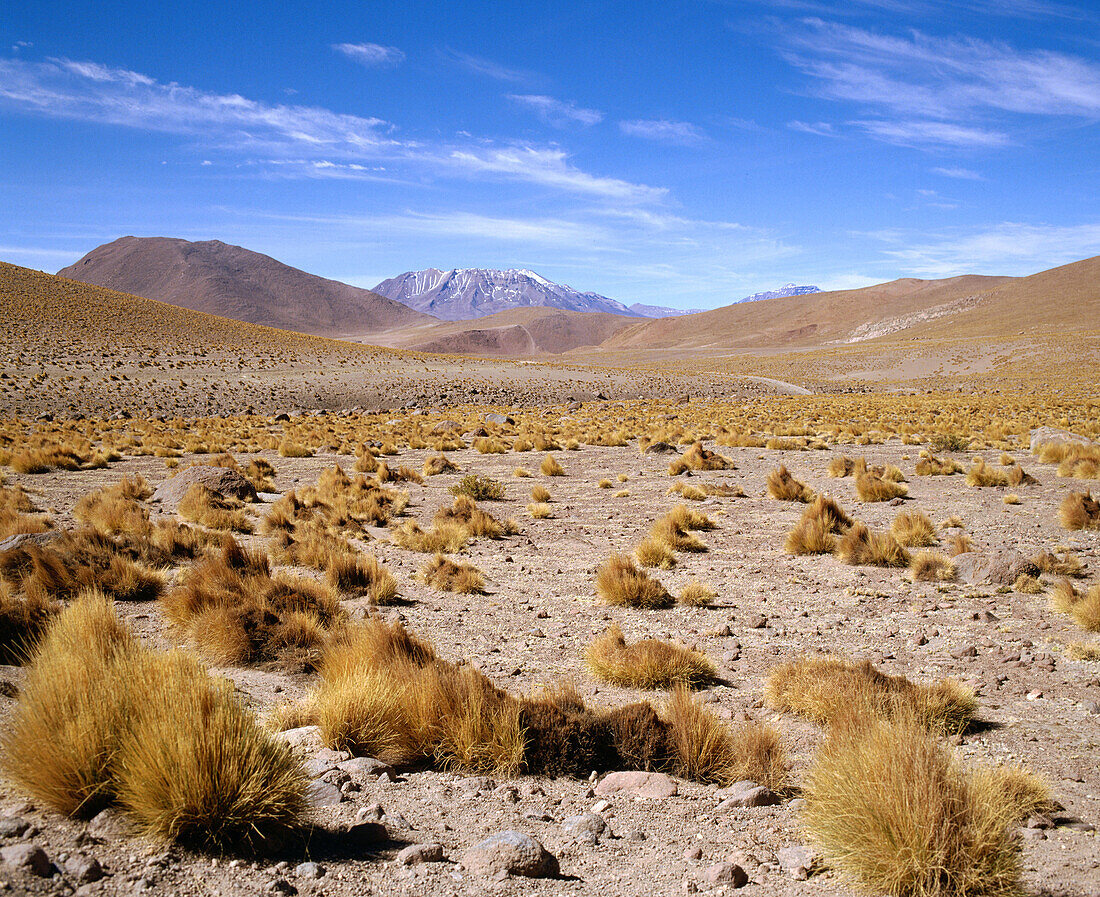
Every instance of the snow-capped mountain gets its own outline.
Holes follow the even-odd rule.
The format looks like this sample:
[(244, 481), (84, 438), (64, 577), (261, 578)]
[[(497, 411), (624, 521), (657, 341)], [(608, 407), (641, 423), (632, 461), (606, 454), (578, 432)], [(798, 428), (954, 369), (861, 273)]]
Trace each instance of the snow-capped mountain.
[(634, 303), (628, 307), (638, 315), (651, 318), (657, 318), (674, 317), (692, 314), (700, 313), (703, 309), (680, 309), (669, 307), (641, 304), (643, 303)]
[(811, 285), (797, 285), (793, 283), (789, 283), (776, 290), (760, 292), (734, 301), (734, 304), (759, 301), (776, 298), (810, 294), (822, 292), (819, 287)]
[(372, 291), (416, 310), (450, 321), (473, 319), (517, 308), (530, 307), (547, 307), (580, 312), (603, 312), (636, 317), (642, 316), (619, 302), (592, 292), (580, 292), (568, 286), (556, 284), (527, 269), (454, 269), (445, 271), (431, 268), (426, 270), (408, 272), (382, 282)]

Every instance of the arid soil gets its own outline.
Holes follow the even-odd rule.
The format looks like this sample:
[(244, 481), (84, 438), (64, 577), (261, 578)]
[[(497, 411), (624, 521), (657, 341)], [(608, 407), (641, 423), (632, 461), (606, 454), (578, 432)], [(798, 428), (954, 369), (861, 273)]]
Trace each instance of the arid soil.
[[(462, 596), (436, 591), (413, 578), (429, 556), (399, 549), (380, 528), (364, 543), (399, 579), (402, 600), (396, 607), (373, 609), (363, 600), (348, 603), (356, 611), (400, 618), (449, 660), (469, 659), (499, 687), (525, 694), (562, 679), (574, 680), (588, 703), (613, 708), (648, 695), (599, 683), (584, 669), (584, 648), (614, 621), (629, 639), (654, 636), (701, 649), (718, 664), (723, 681), (699, 695), (723, 719), (772, 719), (783, 733), (795, 786), (823, 732), (808, 723), (764, 708), (763, 682), (773, 666), (812, 652), (835, 652), (923, 682), (952, 675), (978, 690), (980, 725), (958, 739), (959, 751), (975, 763), (1021, 762), (1045, 777), (1062, 807), (1054, 826), (1021, 831), (1026, 886), (1032, 893), (1068, 897), (1100, 894), (1100, 847), (1093, 825), (1100, 823), (1100, 664), (1067, 659), (1064, 646), (1091, 638), (1040, 596), (992, 583), (913, 584), (902, 570), (847, 566), (830, 556), (792, 557), (782, 543), (804, 506), (770, 498), (764, 479), (779, 464), (874, 528), (884, 530), (901, 510), (922, 510), (938, 525), (958, 514), (963, 529), (941, 530), (941, 541), (963, 531), (980, 551), (1015, 549), (1027, 557), (1061, 546), (1087, 565), (1085, 585), (1100, 578), (1100, 535), (1062, 530), (1055, 514), (1062, 495), (1088, 484), (1063, 478), (1022, 450), (1011, 453), (1040, 482), (1010, 490), (966, 487), (963, 476), (917, 477), (918, 446), (892, 438), (883, 444), (800, 451), (716, 447), (737, 469), (695, 473), (685, 480), (742, 486), (746, 496), (689, 502), (716, 521), (704, 554), (681, 553), (674, 569), (655, 573), (675, 593), (694, 576), (717, 591), (715, 606), (654, 611), (602, 606), (595, 597), (595, 570), (613, 551), (632, 551), (655, 520), (679, 501), (667, 470), (669, 456), (642, 454), (636, 444), (555, 452), (567, 475), (549, 478), (538, 473), (542, 452), (482, 455), (470, 448), (447, 453), (460, 470), (404, 485), (412, 500), (406, 513), (427, 526), (437, 508), (453, 501), (448, 489), (465, 473), (484, 473), (506, 484), (506, 499), (481, 505), (499, 518), (515, 518), (519, 532), (499, 540), (475, 540), (462, 555), (486, 574), (488, 595)], [(15, 893), (236, 895), (269, 894), (600, 894), (615, 897), (731, 890), (707, 881), (707, 869), (730, 858), (747, 870), (747, 895), (847, 895), (852, 887), (825, 868), (800, 881), (778, 861), (780, 849), (807, 843), (799, 827), (797, 790), (777, 806), (721, 809), (717, 788), (679, 780), (671, 798), (598, 797), (591, 782), (532, 778), (493, 782), (457, 772), (413, 771), (367, 781), (346, 800), (314, 810), (321, 827), (381, 816), (391, 840), (365, 848), (317, 840), (309, 852), (256, 860), (196, 855), (62, 818), (1, 785), (0, 816), (25, 820), (28, 831), (0, 821), (0, 847), (28, 840), (42, 847), (56, 865), (80, 851), (98, 859), (108, 875), (82, 886), (69, 874), (43, 879), (23, 870), (0, 868), (5, 888)], [(4, 475), (67, 527), (77, 498), (97, 487), (139, 473), (154, 486), (169, 474), (161, 458), (126, 457), (104, 470)], [(492, 880), (475, 876), (458, 864), (464, 851), (492, 832), (516, 830), (538, 838), (560, 860), (561, 878)], [(828, 478), (825, 467), (838, 453), (898, 465), (908, 479), (909, 498), (893, 503), (860, 503), (851, 478)], [(215, 672), (230, 677), (259, 714), (308, 692), (314, 678), (230, 667)], [(353, 463), (346, 454), (284, 459), (270, 452), (277, 492), (313, 483), (327, 466)], [(157, 604), (119, 604), (119, 611), (149, 643), (162, 648), (177, 643)], [(613, 834), (590, 844), (563, 827), (567, 818), (594, 810), (604, 817)], [(442, 843), (447, 861), (404, 866), (395, 859), (401, 847), (428, 842)], [(533, 520), (525, 510), (535, 483), (551, 491), (553, 518)], [(405, 450), (386, 461), (419, 469), (430, 450)], [(10, 708), (22, 671), (4, 667), (4, 713)], [(529, 479), (512, 475), (519, 464), (534, 472)], [(1020, 504), (1004, 504), (1006, 490), (1018, 493)], [(996, 466), (1000, 451), (979, 453)]]

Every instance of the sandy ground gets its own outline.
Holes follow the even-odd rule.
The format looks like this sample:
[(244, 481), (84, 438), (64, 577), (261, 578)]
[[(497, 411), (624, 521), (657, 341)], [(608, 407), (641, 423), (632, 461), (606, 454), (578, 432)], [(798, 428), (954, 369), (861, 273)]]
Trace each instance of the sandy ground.
[[(436, 509), (452, 500), (447, 490), (464, 472), (485, 473), (508, 484), (505, 501), (483, 503), (497, 518), (515, 517), (520, 533), (498, 541), (475, 541), (464, 555), (488, 576), (489, 595), (467, 597), (438, 592), (413, 579), (427, 557), (396, 548), (380, 530), (365, 545), (399, 578), (404, 604), (382, 612), (399, 617), (449, 659), (469, 659), (501, 688), (527, 693), (563, 678), (574, 680), (589, 703), (616, 707), (646, 695), (598, 683), (584, 668), (583, 648), (614, 621), (629, 639), (657, 636), (700, 648), (718, 664), (724, 681), (700, 696), (726, 719), (769, 718), (781, 728), (797, 781), (822, 733), (794, 717), (774, 715), (763, 706), (763, 680), (774, 665), (810, 652), (834, 651), (922, 681), (954, 675), (979, 690), (981, 726), (960, 740), (963, 755), (976, 762), (1022, 762), (1047, 778), (1069, 824), (1022, 834), (1026, 886), (1032, 893), (1072, 897), (1100, 894), (1100, 846), (1090, 824), (1100, 822), (1100, 664), (1069, 661), (1061, 649), (1088, 636), (1048, 606), (1047, 598), (979, 585), (910, 583), (903, 572), (845, 566), (831, 557), (793, 557), (782, 553), (783, 539), (803, 508), (765, 494), (765, 475), (780, 463), (874, 528), (884, 528), (901, 509), (922, 509), (937, 523), (957, 513), (978, 549), (1016, 548), (1028, 556), (1063, 545), (1088, 564), (1086, 584), (1100, 576), (1100, 535), (1066, 533), (1054, 514), (1062, 495), (1082, 484), (1056, 478), (1054, 468), (1016, 455), (1040, 484), (1018, 488), (1020, 505), (1004, 505), (1004, 490), (967, 488), (962, 477), (915, 477), (918, 447), (892, 443), (808, 452), (721, 448), (738, 469), (695, 474), (692, 480), (741, 485), (747, 496), (691, 502), (719, 525), (704, 536), (709, 552), (680, 555), (675, 569), (657, 574), (674, 593), (694, 575), (719, 593), (714, 607), (650, 611), (603, 607), (594, 598), (595, 569), (612, 551), (633, 549), (655, 519), (675, 504), (665, 457), (641, 455), (635, 445), (555, 453), (568, 475), (541, 477), (538, 453), (484, 456), (470, 449), (449, 453), (461, 470), (408, 485), (412, 501), (407, 513), (427, 525)], [(748, 870), (747, 895), (842, 895), (852, 889), (828, 870), (799, 882), (778, 866), (777, 850), (804, 842), (793, 805), (718, 811), (716, 788), (680, 781), (678, 795), (653, 801), (615, 794), (601, 811), (615, 835), (594, 846), (577, 842), (562, 828), (565, 818), (591, 810), (598, 800), (587, 781), (534, 779), (491, 783), (452, 773), (414, 770), (389, 782), (369, 782), (350, 800), (315, 811), (319, 824), (333, 827), (380, 803), (392, 842), (355, 852), (316, 844), (311, 853), (255, 862), (204, 857), (117, 835), (92, 838), (83, 824), (59, 817), (1, 785), (0, 816), (18, 815), (32, 826), (30, 834), (0, 839), (6, 845), (30, 838), (55, 861), (81, 850), (96, 856), (109, 874), (80, 893), (222, 895), (300, 892), (309, 895), (451, 894), (679, 894), (708, 889), (703, 870), (732, 856)], [(470, 876), (454, 861), (486, 835), (508, 828), (537, 837), (561, 861), (561, 879), (488, 881)], [(23, 485), (66, 526), (79, 495), (138, 472), (155, 484), (168, 474), (160, 459), (127, 458), (105, 470), (7, 478)], [(828, 479), (826, 464), (840, 450), (873, 463), (896, 462), (910, 479), (905, 507), (857, 502), (852, 479)], [(311, 677), (224, 668), (259, 712), (309, 691)], [(350, 469), (349, 457), (271, 458), (279, 492), (311, 482), (333, 462)], [(166, 648), (176, 640), (156, 604), (128, 604), (119, 610), (149, 643)], [(1, 868), (0, 875), (14, 893), (68, 893), (78, 882)], [(448, 862), (405, 867), (394, 860), (402, 845), (433, 841), (443, 844)], [(552, 492), (553, 519), (533, 520), (524, 511), (535, 482)], [(427, 452), (407, 451), (389, 462), (419, 468)], [(307, 857), (322, 865), (320, 879), (295, 868)], [(596, 484), (620, 473), (629, 479), (607, 491)], [(533, 479), (513, 477), (517, 464), (535, 471)], [(17, 684), (21, 672), (9, 667), (3, 678)]]

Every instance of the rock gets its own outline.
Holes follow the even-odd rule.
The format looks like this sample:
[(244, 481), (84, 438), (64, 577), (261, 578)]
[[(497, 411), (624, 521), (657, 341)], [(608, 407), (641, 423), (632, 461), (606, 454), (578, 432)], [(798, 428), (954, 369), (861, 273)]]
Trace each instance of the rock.
[(307, 777), (315, 779), (320, 778), (328, 772), (336, 769), (336, 766), (331, 761), (315, 758), (304, 761), (302, 765), (303, 771)]
[(354, 781), (361, 782), (375, 779), (384, 774), (389, 775), (391, 779), (396, 778), (396, 772), (391, 766), (377, 759), (365, 757), (358, 757), (341, 762), (337, 765), (339, 769), (349, 774)]
[(717, 808), (720, 812), (735, 808), (744, 808), (769, 806), (779, 803), (778, 797), (767, 788), (750, 781), (742, 781), (734, 784), (717, 792), (720, 802)]
[(0, 848), (0, 860), (6, 866), (17, 869), (25, 869), (41, 877), (49, 877), (53, 874), (54, 868), (45, 851), (33, 843), (19, 843)]
[(445, 858), (443, 846), (437, 843), (409, 845), (398, 852), (396, 859), (400, 865), (409, 866), (432, 862), (443, 862)]
[(273, 420), (276, 422), (288, 422), (290, 418), (289, 412), (278, 410), (274, 416)]
[(742, 622), (746, 629), (764, 629), (767, 625), (767, 619), (763, 614), (757, 613), (747, 613)]
[(300, 877), (312, 880), (318, 880), (324, 876), (326, 869), (314, 861), (308, 861), (300, 864), (295, 867), (295, 874)]
[(1030, 450), (1034, 454), (1039, 446), (1048, 443), (1059, 444), (1079, 443), (1086, 445), (1094, 445), (1093, 441), (1088, 438), (1064, 429), (1045, 426), (1030, 430)]
[(117, 810), (109, 808), (100, 812), (88, 822), (86, 830), (88, 834), (97, 839), (109, 842), (121, 840), (130, 834), (130, 829), (123, 815)]
[(595, 791), (597, 795), (604, 797), (620, 792), (627, 792), (643, 798), (656, 799), (668, 798), (678, 794), (678, 786), (672, 778), (662, 773), (638, 771), (621, 771), (610, 773), (596, 785)]
[(785, 847), (777, 851), (776, 857), (781, 869), (797, 880), (806, 880), (813, 870), (815, 862), (815, 856), (811, 848), (802, 845)]
[(18, 533), (10, 536), (0, 541), (0, 553), (29, 545), (45, 546), (58, 539), (64, 534), (59, 531), (52, 531), (43, 533)]
[(103, 868), (96, 858), (78, 853), (69, 857), (64, 861), (63, 866), (65, 873), (73, 879), (81, 883), (90, 883), (100, 880), (105, 874)]
[(702, 859), (703, 855), (702, 847), (697, 846), (693, 846), (685, 849), (683, 853), (684, 859), (690, 861), (697, 861)]
[(489, 792), (493, 791), (497, 787), (497, 783), (488, 777), (480, 776), (462, 778), (458, 783), (461, 789), (469, 794), (475, 794)]
[(748, 876), (742, 867), (734, 863), (728, 862), (720, 862), (707, 867), (702, 874), (702, 878), (705, 883), (712, 887), (724, 885), (736, 888), (743, 887), (748, 881)]
[(358, 821), (348, 826), (344, 839), (352, 849), (365, 850), (373, 848), (389, 840), (389, 836), (385, 826), (381, 822), (369, 821)]
[(268, 888), (271, 893), (283, 895), (296, 895), (299, 891), (284, 878), (276, 878)]
[(20, 837), (27, 831), (29, 824), (26, 820), (18, 816), (10, 816), (8, 817), (0, 817), (0, 837), (9, 838)]
[(642, 454), (673, 454), (677, 453), (677, 449), (673, 446), (666, 442), (660, 441), (656, 441), (647, 446), (644, 450)]
[(306, 794), (309, 805), (315, 808), (335, 806), (342, 802), (344, 797), (339, 788), (322, 780), (313, 780), (307, 787)]
[(324, 748), (319, 726), (305, 726), (276, 733), (276, 737), (281, 739), (300, 752), (312, 754)]
[(587, 813), (569, 817), (563, 822), (562, 827), (564, 831), (575, 839), (587, 843), (598, 844), (601, 837), (609, 833), (608, 825), (602, 816), (595, 813)]
[(511, 875), (535, 878), (556, 877), (559, 873), (559, 862), (539, 841), (523, 833), (512, 831), (503, 831), (491, 835), (466, 851), (462, 859), (462, 866), (472, 874), (490, 878), (501, 878)]
[(1011, 549), (1000, 549), (988, 553), (975, 551), (962, 553), (953, 558), (959, 581), (972, 585), (987, 584), (1012, 586), (1021, 575), (1025, 574), (1036, 577), (1040, 574), (1038, 567), (1018, 551)]
[(514, 419), (506, 415), (494, 412), (485, 415), (485, 421), (489, 423), (500, 425), (511, 425), (515, 423)]
[(193, 484), (198, 483), (223, 496), (254, 502), (258, 496), (254, 487), (240, 472), (228, 468), (199, 465), (183, 469), (176, 476), (162, 482), (154, 491), (151, 501), (161, 503), (167, 507), (175, 508)]
[(464, 428), (459, 422), (450, 419), (446, 419), (438, 422), (431, 428), (430, 433), (433, 435), (444, 435), (450, 433), (461, 433)]

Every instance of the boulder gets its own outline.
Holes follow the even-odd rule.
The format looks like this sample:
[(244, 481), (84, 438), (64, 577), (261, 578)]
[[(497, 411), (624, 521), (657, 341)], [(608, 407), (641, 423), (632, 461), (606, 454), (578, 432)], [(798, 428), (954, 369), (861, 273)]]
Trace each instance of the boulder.
[(669, 443), (661, 441), (655, 441), (646, 447), (643, 452), (645, 454), (677, 454), (677, 449)]
[(399, 851), (395, 860), (401, 865), (408, 866), (434, 862), (443, 862), (445, 858), (443, 845), (437, 843), (428, 843), (424, 844), (412, 844)]
[(228, 468), (197, 465), (182, 470), (173, 477), (160, 483), (153, 494), (151, 501), (161, 503), (167, 507), (175, 508), (193, 484), (198, 483), (218, 494), (247, 501), (256, 501), (257, 495), (254, 485), (239, 472)]
[(515, 423), (514, 419), (512, 417), (499, 413), (493, 412), (485, 415), (485, 422), (500, 425), (511, 425)]
[(59, 531), (51, 531), (42, 533), (18, 533), (10, 536), (0, 541), (0, 553), (30, 545), (45, 546), (58, 539), (64, 534)]
[(678, 787), (674, 779), (662, 773), (639, 771), (620, 771), (610, 773), (598, 783), (595, 789), (596, 794), (603, 797), (622, 792), (649, 799), (662, 799), (677, 795)]
[(519, 876), (533, 878), (556, 877), (559, 873), (559, 862), (539, 841), (524, 833), (513, 831), (503, 831), (491, 835), (466, 851), (462, 859), (462, 866), (472, 874), (497, 879), (509, 876)]
[(1093, 441), (1088, 438), (1064, 429), (1045, 426), (1030, 430), (1030, 450), (1034, 454), (1040, 445), (1051, 443), (1056, 444), (1065, 444), (1078, 443), (1086, 445), (1094, 445)]
[(986, 584), (1011, 586), (1023, 574), (1037, 577), (1041, 572), (1035, 564), (1018, 551), (1011, 549), (999, 549), (989, 552), (981, 552), (975, 551), (962, 553), (953, 558), (959, 581), (973, 585)]
[(50, 877), (53, 873), (54, 867), (46, 853), (37, 845), (30, 843), (19, 843), (0, 848), (0, 861), (9, 868), (25, 869), (40, 877)]

